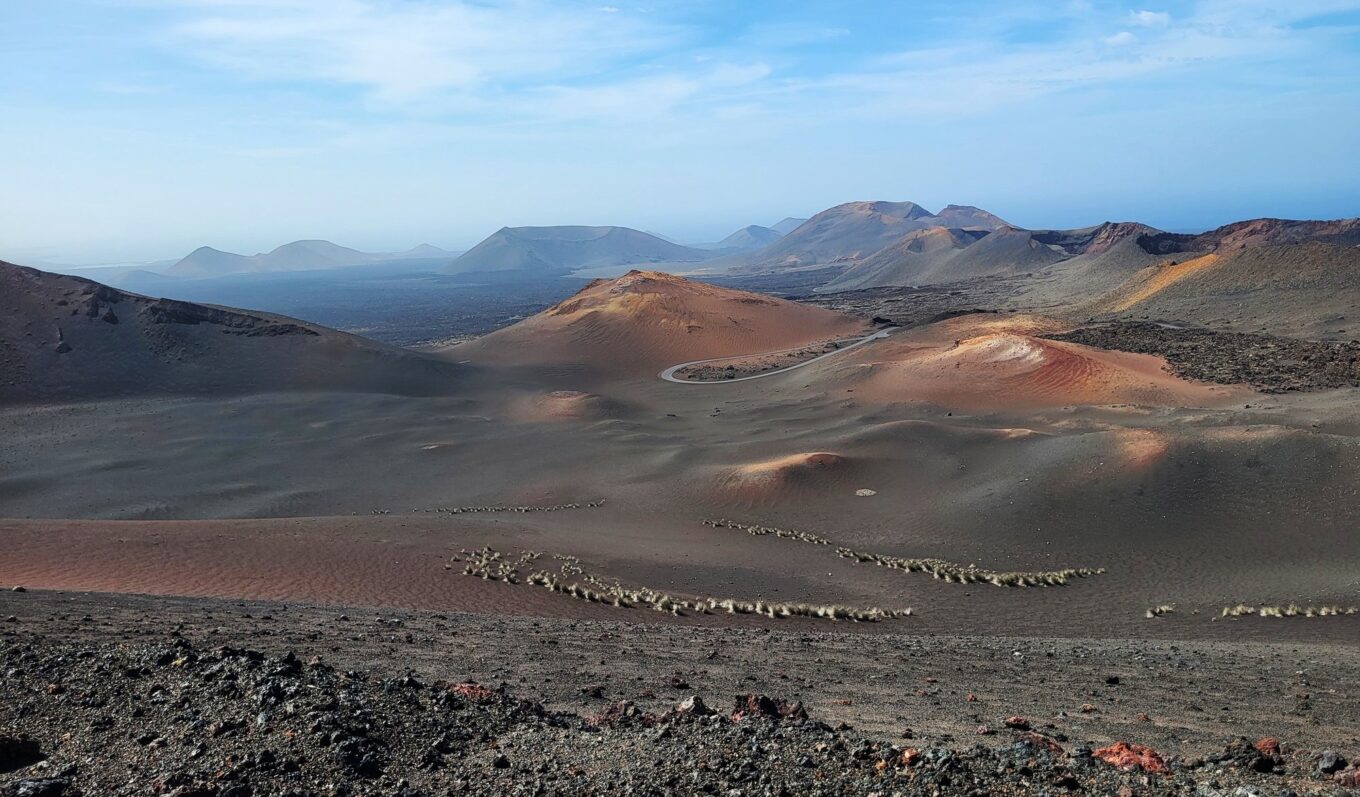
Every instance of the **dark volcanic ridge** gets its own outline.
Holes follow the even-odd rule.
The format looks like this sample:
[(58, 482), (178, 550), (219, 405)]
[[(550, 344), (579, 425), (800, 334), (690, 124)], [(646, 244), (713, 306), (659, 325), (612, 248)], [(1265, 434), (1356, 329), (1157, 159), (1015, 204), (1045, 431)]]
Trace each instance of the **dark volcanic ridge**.
[(1225, 332), (1199, 328), (1186, 328), (1149, 322), (1130, 321), (1090, 326), (1046, 337), (1100, 348), (1156, 355), (1166, 358), (1175, 373), (1186, 378), (1221, 384), (1246, 384), (1262, 392), (1269, 393), (1360, 387), (1360, 342), (1317, 342), (1268, 335)]
[(131, 294), (85, 279), (0, 263), (0, 402), (32, 402), (136, 395), (254, 393), (287, 390), (333, 390), (425, 395), (447, 390), (461, 371), (452, 363), (288, 318)]

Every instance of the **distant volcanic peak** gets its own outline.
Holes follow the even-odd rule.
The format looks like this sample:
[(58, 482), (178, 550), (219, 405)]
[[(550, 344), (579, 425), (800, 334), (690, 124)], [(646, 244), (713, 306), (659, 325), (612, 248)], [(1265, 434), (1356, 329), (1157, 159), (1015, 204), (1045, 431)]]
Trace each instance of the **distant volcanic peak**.
[(1218, 246), (1225, 249), (1244, 248), (1262, 245), (1303, 243), (1311, 241), (1360, 244), (1360, 219), (1354, 218), (1322, 221), (1314, 220), (1290, 220), (1270, 218), (1262, 218), (1233, 223), (1206, 234), (1218, 239)]
[(1080, 251), (1085, 254), (1099, 254), (1107, 251), (1122, 241), (1144, 235), (1157, 235), (1160, 231), (1148, 225), (1135, 222), (1105, 222), (1097, 227), (1090, 239)]
[[(594, 280), (572, 297), (545, 311), (545, 315), (558, 317), (579, 315), (588, 312), (650, 316), (658, 320), (667, 313), (654, 306), (664, 298), (679, 309), (686, 304), (685, 299), (725, 299), (729, 301), (746, 294), (684, 279), (665, 272), (633, 269), (618, 278)], [(765, 297), (755, 297), (760, 301), (766, 301)]]
[(603, 226), (563, 225), (561, 226), (539, 226), (503, 227), (500, 232), (519, 238), (529, 240), (560, 241), (588, 241), (602, 238), (624, 228)]
[(458, 272), (522, 272), (538, 274), (563, 274), (582, 269), (624, 266), (637, 263), (692, 262), (712, 257), (711, 253), (673, 243), (637, 230), (621, 227), (559, 226), (502, 228), (453, 261), (449, 269)]
[(855, 212), (869, 214), (877, 214), (887, 217), (905, 220), (913, 220), (930, 217), (934, 215), (923, 207), (911, 201), (900, 202), (878, 201), (860, 201), (847, 204), (839, 207)]
[(208, 245), (204, 245), (197, 248), (190, 253), (191, 256), (196, 255), (221, 255), (235, 257), (245, 257), (245, 256), (217, 249)]
[(1313, 242), (1349, 246), (1360, 245), (1360, 219), (1354, 218), (1331, 220), (1292, 220), (1272, 218), (1260, 218), (1234, 222), (1200, 234), (1157, 233), (1148, 235), (1141, 243), (1148, 252), (1156, 254), (1171, 254), (1187, 252), (1231, 251), (1272, 245), (1303, 244)]
[(991, 213), (974, 206), (950, 204), (937, 213), (935, 217), (944, 221), (950, 226), (967, 227), (980, 227), (986, 229), (993, 229), (1012, 226), (1010, 223)]
[(717, 248), (738, 248), (751, 249), (763, 247), (780, 239), (783, 234), (773, 229), (758, 225), (749, 225), (732, 233), (717, 244)]
[(279, 246), (267, 253), (245, 256), (204, 246), (198, 248), (166, 270), (166, 274), (190, 276), (215, 276), (251, 272), (308, 270), (367, 264), (375, 261), (375, 256), (326, 241), (313, 239), (290, 242)]
[(930, 227), (909, 233), (893, 246), (893, 249), (906, 252), (921, 253), (946, 248), (961, 248), (974, 242), (979, 236), (961, 229), (944, 227)]

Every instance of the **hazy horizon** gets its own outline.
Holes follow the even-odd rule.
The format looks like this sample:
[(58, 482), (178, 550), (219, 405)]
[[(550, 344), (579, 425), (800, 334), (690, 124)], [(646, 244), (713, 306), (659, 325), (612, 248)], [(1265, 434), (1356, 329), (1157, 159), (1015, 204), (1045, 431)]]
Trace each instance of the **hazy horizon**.
[(913, 200), (933, 210), (950, 203), (973, 204), (1027, 227), (1081, 227), (1109, 219), (1142, 221), (1169, 230), (1201, 229), (1249, 217), (1330, 218), (1360, 215), (1360, 92), (1359, 1), (1309, 0), (1282, 7), (1253, 1), (990, 3), (964, 10), (945, 3), (879, 7), (691, 2), (670, 4), (391, 2), (383, 0), (79, 0), (61, 4), (18, 3), (0, 7), (0, 97), (11, 115), (0, 142), (13, 156), (0, 209), (0, 260), (78, 265), (146, 262), (180, 257), (202, 244), (249, 255), (300, 238), (322, 238), (367, 251), (397, 251), (422, 242), (464, 250), (504, 225), (619, 224), (689, 242), (717, 240), (743, 225), (773, 223), (852, 200)]

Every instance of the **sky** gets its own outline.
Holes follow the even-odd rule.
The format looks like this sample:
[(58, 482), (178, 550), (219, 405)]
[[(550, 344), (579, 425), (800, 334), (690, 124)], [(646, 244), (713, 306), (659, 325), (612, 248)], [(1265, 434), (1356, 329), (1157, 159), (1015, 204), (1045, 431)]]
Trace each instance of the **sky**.
[(621, 224), (692, 242), (717, 240), (747, 223), (769, 224), (857, 199), (912, 200), (932, 209), (951, 203), (979, 205), (1022, 227), (1077, 227), (1115, 218), (1186, 231), (1251, 217), (1333, 218), (1360, 215), (1360, 0), (1283, 0), (871, 2), (714, 0), (568, 2), (421, 0), (0, 0), (0, 259), (35, 264), (127, 263), (176, 258), (203, 244), (249, 254), (300, 238), (323, 238), (370, 251), (396, 251), (423, 242), (463, 250), (504, 225)]

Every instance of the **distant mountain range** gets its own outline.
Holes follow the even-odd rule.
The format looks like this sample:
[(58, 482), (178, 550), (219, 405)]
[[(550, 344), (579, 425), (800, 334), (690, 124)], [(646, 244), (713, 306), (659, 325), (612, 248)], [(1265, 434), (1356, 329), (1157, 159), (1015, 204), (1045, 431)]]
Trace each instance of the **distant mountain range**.
[(280, 246), (270, 252), (247, 256), (203, 246), (176, 262), (163, 272), (168, 275), (186, 277), (209, 277), (248, 273), (318, 270), (402, 260), (452, 258), (455, 254), (427, 244), (421, 244), (406, 252), (392, 253), (367, 253), (322, 240), (300, 240)]
[(1306, 221), (1259, 219), (1234, 223), (1199, 234), (1167, 233), (1137, 222), (1108, 222), (1093, 227), (1070, 230), (1027, 230), (1009, 226), (993, 229), (942, 227), (912, 232), (867, 257), (846, 259), (847, 269), (819, 290), (829, 292), (866, 288), (939, 284), (982, 277), (1016, 275), (1061, 266), (1062, 277), (1085, 290), (1149, 266), (1212, 253), (1225, 254), (1260, 247), (1309, 243), (1353, 247), (1360, 244), (1360, 220)]
[(559, 275), (592, 269), (671, 263), (695, 263), (738, 256), (763, 249), (777, 242), (787, 233), (797, 229), (809, 220), (789, 217), (772, 226), (750, 225), (739, 229), (718, 242), (683, 245), (663, 234), (616, 226), (575, 226), (507, 227), (500, 229), (454, 261), (447, 270), (453, 273), (490, 272), (518, 272)]
[[(826, 269), (828, 277), (815, 289), (821, 292), (937, 284), (980, 278), (1055, 271), (1061, 277), (1044, 289), (1057, 291), (1055, 299), (1114, 287), (1137, 271), (1181, 256), (1231, 252), (1265, 246), (1311, 243), (1338, 246), (1360, 246), (1360, 220), (1306, 221), (1260, 219), (1237, 222), (1202, 233), (1169, 233), (1138, 222), (1109, 222), (1080, 229), (1023, 229), (979, 207), (952, 204), (934, 212), (914, 202), (858, 201), (833, 206), (807, 219), (786, 218), (771, 226), (746, 225), (717, 242), (686, 246), (659, 235), (619, 226), (545, 226), (501, 228), (461, 256), (427, 244), (399, 253), (368, 253), (320, 240), (294, 241), (269, 252), (248, 256), (202, 247), (165, 269), (165, 276), (195, 278), (333, 269), (405, 261), (426, 261), (419, 268), (457, 274), (495, 274), (500, 281), (598, 271), (592, 276), (615, 274), (634, 266), (707, 274), (755, 275)], [(119, 284), (153, 286), (160, 276), (123, 269), (99, 271), (99, 278)]]
[(975, 207), (952, 205), (935, 214), (913, 202), (890, 202), (874, 201), (845, 203), (820, 212), (796, 227), (772, 244), (751, 254), (730, 259), (723, 264), (728, 270), (739, 272), (768, 272), (854, 261), (867, 257), (897, 242), (910, 233), (932, 228), (948, 227), (989, 231), (1009, 225), (999, 218)]

